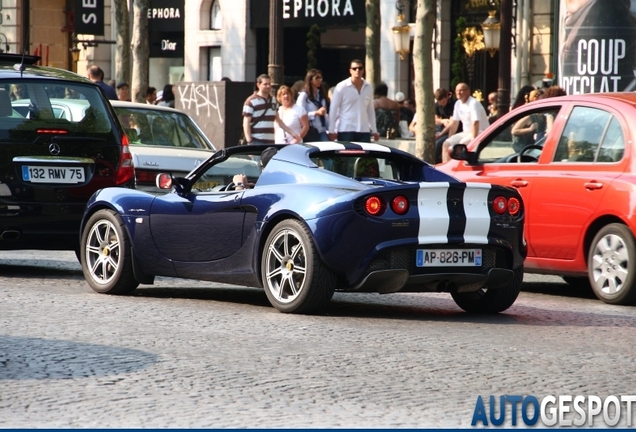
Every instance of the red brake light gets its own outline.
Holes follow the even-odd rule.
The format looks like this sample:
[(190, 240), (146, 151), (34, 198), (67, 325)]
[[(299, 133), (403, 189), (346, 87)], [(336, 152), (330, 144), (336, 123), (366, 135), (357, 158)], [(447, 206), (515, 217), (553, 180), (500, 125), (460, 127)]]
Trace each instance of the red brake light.
[(501, 196), (497, 197), (493, 200), (493, 208), (496, 213), (501, 215), (505, 213), (507, 209), (508, 205), (508, 204), (505, 198)]
[(398, 196), (393, 199), (391, 203), (391, 207), (394, 212), (399, 215), (402, 215), (408, 212), (409, 208), (409, 203), (407, 198), (403, 196)]
[(38, 128), (37, 130), (36, 128), (36, 133), (41, 134), (49, 134), (53, 135), (68, 134), (68, 131), (63, 129), (48, 129)]
[(379, 197), (375, 196), (371, 196), (366, 199), (365, 204), (365, 209), (368, 214), (374, 216), (378, 216), (383, 211), (384, 207), (384, 203)]
[(521, 203), (520, 202), (517, 198), (513, 197), (508, 200), (508, 209), (509, 213), (513, 216), (517, 215), (519, 212), (521, 207)]
[(116, 177), (116, 185), (121, 185), (126, 183), (133, 178), (134, 174), (133, 158), (129, 148), (129, 141), (127, 136), (124, 133), (121, 138), (122, 146), (121, 150), (121, 154), (119, 166)]
[(156, 182), (156, 178), (158, 173), (154, 171), (135, 169), (135, 179), (137, 184), (143, 184), (154, 185)]

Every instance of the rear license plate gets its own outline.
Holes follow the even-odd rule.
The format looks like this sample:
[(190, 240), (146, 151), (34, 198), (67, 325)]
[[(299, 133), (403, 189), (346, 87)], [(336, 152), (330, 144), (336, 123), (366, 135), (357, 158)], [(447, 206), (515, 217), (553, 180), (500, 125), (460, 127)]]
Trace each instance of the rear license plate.
[(424, 250), (419, 249), (416, 254), (416, 267), (431, 267), (454, 266), (482, 266), (482, 249), (446, 249)]
[(80, 183), (84, 181), (84, 168), (80, 167), (66, 167), (44, 166), (26, 166), (22, 166), (22, 176), (24, 181), (35, 183), (68, 183), (66, 184)]

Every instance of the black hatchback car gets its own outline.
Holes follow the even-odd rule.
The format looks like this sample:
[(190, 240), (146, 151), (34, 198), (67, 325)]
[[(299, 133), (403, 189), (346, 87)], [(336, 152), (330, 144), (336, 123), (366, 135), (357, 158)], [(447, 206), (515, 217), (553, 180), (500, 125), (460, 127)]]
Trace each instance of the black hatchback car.
[[(80, 222), (87, 200), (98, 189), (113, 186), (133, 187), (134, 169), (127, 138), (101, 88), (92, 82), (69, 71), (31, 65), (39, 58), (27, 56), (0, 54), (0, 250), (23, 249), (78, 250)], [(77, 111), (77, 115), (69, 116), (62, 111), (69, 108)], [(68, 100), (64, 107), (55, 102), (63, 98)]]

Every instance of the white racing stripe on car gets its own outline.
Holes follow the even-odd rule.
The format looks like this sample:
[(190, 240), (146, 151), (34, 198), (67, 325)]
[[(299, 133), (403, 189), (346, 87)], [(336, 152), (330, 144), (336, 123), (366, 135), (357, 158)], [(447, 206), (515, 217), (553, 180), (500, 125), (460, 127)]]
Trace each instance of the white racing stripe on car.
[(346, 147), (342, 144), (335, 142), (312, 142), (306, 144), (309, 145), (319, 148), (321, 152), (328, 151), (344, 150)]
[(490, 229), (491, 219), (488, 206), (488, 195), (491, 188), (491, 184), (467, 183), (464, 195), (464, 209), (466, 217), (466, 223), (464, 235), (464, 241), (467, 243), (484, 244), (488, 244), (488, 234)]
[(361, 146), (363, 150), (368, 151), (373, 151), (390, 153), (391, 151), (389, 147), (379, 144), (372, 143), (368, 143), (352, 142), (352, 144), (355, 144)]
[(418, 235), (418, 244), (448, 243), (449, 215), (448, 211), (447, 198), (449, 183), (435, 182), (437, 183), (420, 183), (420, 188), (418, 192), (418, 211), (420, 219), (420, 223)]

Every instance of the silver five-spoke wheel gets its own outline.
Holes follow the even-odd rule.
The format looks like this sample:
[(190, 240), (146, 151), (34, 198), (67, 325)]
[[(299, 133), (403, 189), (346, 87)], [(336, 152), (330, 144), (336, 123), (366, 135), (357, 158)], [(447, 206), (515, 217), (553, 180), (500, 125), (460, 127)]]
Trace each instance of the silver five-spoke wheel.
[(85, 224), (82, 236), (80, 257), (85, 278), (93, 290), (101, 293), (116, 294), (124, 294), (134, 290), (140, 284), (133, 275), (131, 249), (127, 232), (121, 219), (113, 210), (100, 210), (91, 216)]
[(101, 220), (92, 226), (89, 232), (86, 244), (86, 262), (90, 275), (94, 281), (100, 284), (105, 284), (110, 282), (116, 274), (120, 263), (120, 239), (114, 226), (109, 220)]
[(599, 231), (592, 242), (588, 257), (588, 274), (591, 285), (597, 297), (605, 302), (615, 304), (629, 304), (633, 303), (636, 293), (633, 267), (636, 262), (636, 248), (633, 235), (625, 225), (619, 224), (609, 224)]
[(323, 309), (329, 302), (334, 292), (337, 280), (332, 272), (325, 266), (316, 250), (311, 236), (307, 228), (297, 220), (289, 219), (278, 223), (270, 233), (263, 247), (261, 262), (261, 275), (266, 294), (271, 304), (280, 311), (291, 313), (312, 313)]

